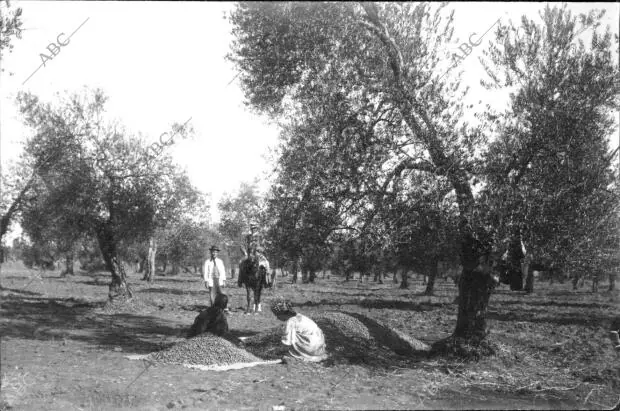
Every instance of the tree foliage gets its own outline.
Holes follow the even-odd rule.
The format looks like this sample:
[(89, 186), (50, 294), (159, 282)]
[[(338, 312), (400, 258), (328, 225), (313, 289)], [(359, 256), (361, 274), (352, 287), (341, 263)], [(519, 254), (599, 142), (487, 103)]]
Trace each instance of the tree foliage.
[(148, 155), (144, 142), (132, 136), (118, 124), (107, 122), (103, 118), (106, 98), (101, 91), (96, 90), (68, 96), (55, 105), (43, 103), (34, 94), (19, 93), (18, 103), (26, 125), (32, 127), (34, 134), (25, 145), (25, 152), (34, 162), (40, 184), (37, 193), (37, 201), (28, 205), (34, 209), (29, 215), (45, 219), (47, 226), (56, 226), (58, 233), (68, 228), (97, 239), (106, 267), (111, 273), (110, 297), (132, 295), (125, 281), (125, 272), (118, 248), (121, 242), (147, 238), (154, 229), (157, 221), (173, 217), (176, 210), (183, 210), (195, 199), (187, 175), (177, 171), (169, 156), (165, 155), (155, 158)]
[[(242, 3), (231, 16), (236, 38), (231, 59), (237, 63), (248, 101), (251, 106), (278, 119), (296, 119), (290, 122), (302, 131), (292, 135), (314, 136), (305, 141), (307, 150), (317, 157), (303, 164), (315, 163), (309, 174), (310, 184), (298, 185), (297, 193), (304, 193), (302, 200), (312, 197), (314, 186), (323, 187), (325, 193), (339, 194), (360, 210), (353, 215), (363, 218), (362, 227), (370, 225), (385, 198), (406, 170), (420, 170), (445, 178), (455, 191), (461, 219), (462, 265), (470, 275), (477, 264), (479, 251), (475, 245), (476, 219), (474, 199), (468, 177), (476, 145), (480, 143), (480, 133), (461, 124), (462, 106), (456, 86), (439, 81), (443, 54), (441, 45), (450, 41), (452, 16), (442, 18), (442, 5), (433, 11), (428, 4), (309, 4), (305, 3), (249, 4)], [(458, 330), (465, 338), (482, 332), (462, 325)], [(324, 168), (326, 179), (312, 178)]]
[[(0, 14), (0, 61), (4, 61), (6, 57), (6, 52), (11, 53), (14, 47), (14, 38), (21, 39), (22, 27), (23, 24), (22, 19), (22, 7), (13, 8), (8, 0), (5, 0), (6, 4), (6, 8), (1, 8), (2, 12)], [(0, 68), (0, 73), (5, 71), (3, 67)]]
[(620, 85), (617, 64), (614, 60), (612, 43), (618, 44), (618, 39), (613, 40), (608, 28), (602, 35), (593, 30), (591, 45), (587, 48), (578, 36), (591, 26), (598, 27), (602, 12), (591, 11), (588, 15), (572, 16), (565, 6), (546, 7), (541, 13), (542, 25), (524, 17), (519, 28), (511, 24), (499, 27), (496, 42), (488, 52), (487, 71), (491, 78), (488, 87), (515, 87), (508, 111), (500, 116), (499, 138), (490, 144), (486, 158), (488, 183), (484, 197), (500, 239), (507, 243), (514, 238), (522, 239), (537, 259), (563, 266), (567, 269), (595, 269), (604, 260), (594, 256), (610, 236), (607, 221), (618, 212), (617, 170), (613, 171), (612, 160), (617, 152), (609, 153), (610, 137), (616, 129), (614, 114), (619, 109)]
[(160, 246), (159, 255), (172, 265), (172, 275), (178, 274), (180, 268), (187, 270), (188, 268), (201, 269), (204, 262), (209, 256), (208, 250), (210, 246), (221, 242), (221, 235), (213, 229), (209, 229), (205, 224), (201, 224), (188, 220), (183, 220), (166, 228), (162, 234), (162, 240), (159, 241)]
[[(512, 117), (520, 125), (504, 127), (509, 131), (501, 134), (507, 145), (532, 147), (517, 153), (515, 161), (509, 150), (488, 142), (494, 136), (483, 131), (489, 123), (474, 127), (464, 122), (464, 104), (461, 97), (467, 92), (453, 76), (445, 76), (447, 48), (452, 36), (452, 15), (445, 16), (443, 5), (368, 3), (240, 3), (230, 16), (235, 38), (230, 58), (237, 65), (248, 105), (278, 122), (284, 130), (277, 169), (278, 177), (272, 193), (281, 239), (290, 234), (288, 245), (297, 252), (307, 243), (316, 244), (343, 229), (375, 239), (390, 231), (385, 209), (404, 210), (410, 217), (404, 230), (415, 248), (414, 237), (442, 233), (436, 226), (446, 227), (445, 235), (436, 235), (428, 249), (413, 251), (427, 258), (442, 249), (453, 250), (458, 247), (463, 272), (459, 286), (459, 310), (454, 337), (478, 341), (486, 335), (485, 311), (494, 280), (481, 257), (492, 255), (493, 239), (522, 222), (538, 223), (508, 204), (512, 199), (526, 194), (512, 183), (516, 172), (526, 167), (520, 183), (535, 193), (543, 182), (553, 196), (570, 195), (559, 190), (570, 187), (578, 192), (580, 183), (593, 180), (598, 173), (579, 173), (590, 158), (603, 155), (600, 147), (583, 152), (585, 139), (601, 140), (609, 128), (602, 115), (614, 91), (617, 68), (609, 64), (609, 42), (597, 40), (598, 52), (577, 54), (565, 64), (559, 45), (571, 39), (572, 28), (561, 13), (547, 16), (541, 27), (530, 21), (523, 23), (529, 40), (499, 53), (497, 64), (511, 73), (506, 87), (519, 83), (524, 88), (515, 95)], [(547, 109), (560, 84), (566, 94), (566, 104), (552, 108), (571, 112), (570, 99), (579, 100), (573, 107), (586, 107), (578, 117), (551, 115)], [(557, 143), (549, 144), (559, 128), (582, 134), (579, 140), (564, 133), (565, 159), (555, 163), (545, 162), (545, 156), (558, 156)], [(410, 187), (430, 182), (442, 200), (430, 204), (423, 193)], [(579, 204), (571, 217), (584, 219), (583, 197), (568, 197), (567, 202)], [(479, 181), (490, 188), (481, 196), (475, 196), (473, 186)], [(569, 82), (562, 83), (564, 72), (571, 63), (577, 64)], [(529, 155), (539, 155), (535, 173), (528, 169)], [(576, 171), (573, 175), (559, 177), (560, 166)], [(503, 205), (499, 197), (512, 189), (515, 194)], [(583, 22), (595, 22), (600, 16), (590, 15)], [(442, 240), (458, 235), (457, 243)], [(306, 223), (319, 214), (318, 224)], [(556, 229), (562, 221), (547, 221)], [(452, 200), (451, 204), (440, 205), (444, 197)], [(310, 232), (319, 238), (300, 237)], [(499, 231), (492, 222), (501, 220)]]
[(248, 252), (245, 249), (245, 237), (250, 231), (250, 224), (257, 224), (260, 230), (266, 226), (264, 204), (263, 199), (258, 191), (257, 180), (251, 183), (242, 182), (235, 193), (226, 193), (217, 205), (220, 213), (220, 222), (217, 230), (223, 235), (225, 241), (234, 249), (239, 249), (243, 252)]

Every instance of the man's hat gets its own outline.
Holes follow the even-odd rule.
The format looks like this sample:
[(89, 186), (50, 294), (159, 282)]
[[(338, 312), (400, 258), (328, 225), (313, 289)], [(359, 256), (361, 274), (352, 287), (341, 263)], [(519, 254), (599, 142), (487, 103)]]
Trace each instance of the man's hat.
[(211, 251), (220, 251), (220, 249), (215, 245), (214, 245), (208, 250)]

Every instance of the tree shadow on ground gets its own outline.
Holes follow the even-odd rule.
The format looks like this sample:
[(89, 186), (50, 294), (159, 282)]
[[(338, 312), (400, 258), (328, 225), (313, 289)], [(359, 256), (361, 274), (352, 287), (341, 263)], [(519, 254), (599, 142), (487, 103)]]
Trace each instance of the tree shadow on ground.
[(398, 300), (372, 299), (355, 299), (340, 301), (330, 301), (323, 299), (317, 302), (307, 301), (303, 303), (293, 304), (297, 307), (337, 306), (352, 305), (356, 305), (363, 308), (370, 309), (393, 309), (398, 310), (423, 312), (432, 311), (438, 308), (451, 307), (454, 305), (450, 303), (443, 303), (417, 302)]
[(21, 296), (10, 295), (5, 297), (0, 305), (3, 319), (0, 330), (3, 337), (8, 337), (39, 340), (43, 341), (61, 339), (74, 340), (105, 348), (120, 348), (124, 351), (139, 353), (146, 353), (159, 350), (168, 345), (167, 338), (180, 336), (184, 330), (156, 317), (124, 313), (107, 313), (98, 311), (105, 306), (105, 301), (97, 302), (87, 302), (70, 298), (39, 298), (35, 299)]
[(453, 304), (447, 303), (416, 302), (397, 300), (373, 299), (367, 299), (362, 301), (361, 301), (359, 305), (364, 308), (381, 309), (392, 309), (421, 312), (432, 311), (439, 308), (443, 308), (449, 306), (453, 306)]
[(609, 312), (607, 314), (599, 313), (595, 315), (577, 311), (573, 311), (564, 313), (553, 312), (547, 309), (529, 309), (518, 312), (514, 311), (507, 312), (501, 311), (495, 311), (490, 309), (487, 314), (487, 320), (510, 322), (551, 323), (561, 325), (596, 326), (606, 322), (611, 321), (615, 317), (613, 313)]
[(109, 285), (111, 278), (110, 274), (105, 275), (100, 273), (93, 273), (81, 272), (73, 275), (69, 274), (63, 276), (53, 277), (45, 277), (48, 278), (56, 278), (61, 280), (70, 281), (75, 283), (101, 286), (102, 285)]
[(198, 281), (197, 276), (191, 277), (168, 277), (170, 276), (165, 277), (163, 276), (157, 275), (154, 280), (153, 282), (156, 283), (160, 282), (179, 283), (192, 283)]
[[(32, 276), (28, 275), (8, 275), (4, 276), (4, 275), (0, 277), (0, 278), (4, 280), (4, 279), (23, 280), (29, 279)], [(46, 277), (47, 279), (47, 276)]]
[(592, 302), (592, 303), (573, 302), (553, 301), (502, 301), (500, 306), (511, 305), (540, 306), (541, 307), (550, 307), (583, 308), (597, 308), (606, 309), (615, 304), (613, 303), (607, 303), (609, 304)]
[[(340, 297), (365, 297), (375, 294), (371, 292), (370, 291), (366, 292), (355, 292), (351, 293), (345, 292), (318, 290), (309, 290), (309, 292), (320, 294), (326, 294), (335, 296)], [(354, 291), (363, 291), (361, 290), (351, 290)]]
[[(386, 292), (382, 295), (380, 292), (360, 289), (350, 289), (354, 292), (338, 291), (314, 290), (305, 290), (303, 291), (319, 294), (327, 294), (328, 296), (343, 297), (365, 297), (381, 295), (393, 296), (396, 289), (391, 289), (387, 288), (377, 290)], [(398, 291), (406, 294), (399, 294), (403, 297), (413, 298), (422, 297), (427, 297), (444, 298), (447, 296), (453, 296), (455, 289), (435, 288), (432, 295), (426, 295), (424, 290), (417, 291), (413, 288), (401, 289), (399, 287)]]
[(188, 305), (183, 305), (179, 306), (179, 309), (187, 311), (200, 312), (201, 312), (209, 308), (209, 306), (205, 304), (192, 304)]
[(597, 293), (593, 293), (592, 291), (588, 290), (551, 290), (547, 292), (546, 293), (547, 296), (553, 296), (557, 297), (560, 296), (564, 296), (573, 298), (577, 296), (582, 296), (592, 294), (599, 294)]
[(467, 403), (471, 409), (496, 410), (505, 409), (542, 409), (555, 410), (584, 409), (583, 404), (576, 400), (572, 394), (567, 392), (555, 391), (551, 393), (541, 393), (535, 396), (529, 393), (525, 392), (521, 394), (517, 392), (510, 392), (500, 389), (476, 386), (475, 383), (464, 388), (448, 386), (440, 388), (437, 392), (435, 397), (424, 402), (425, 408), (432, 409), (462, 409), (464, 398), (470, 399)]
[[(99, 277), (109, 279), (111, 278), (111, 274), (109, 272), (98, 270), (91, 271), (85, 270), (81, 270), (81, 269), (76, 271), (74, 275), (68, 275), (67, 278), (71, 277), (75, 279), (75, 280), (79, 280), (80, 279), (74, 277), (78, 277), (83, 276), (81, 277), (97, 278)], [(61, 276), (58, 277), (61, 278)]]
[[(209, 304), (190, 304), (186, 305), (180, 305), (179, 308), (180, 310), (196, 312), (201, 312), (209, 308)], [(236, 307), (228, 306), (230, 313), (238, 314), (246, 312), (246, 306), (240, 306)]]
[(358, 299), (354, 299), (339, 301), (330, 301), (323, 299), (317, 302), (308, 300), (302, 303), (293, 302), (294, 307), (306, 307), (313, 308), (311, 307), (331, 306), (335, 307), (350, 306), (354, 305), (356, 306), (360, 306), (362, 300)]
[(154, 294), (166, 294), (181, 295), (204, 296), (207, 290), (181, 290), (173, 288), (160, 287), (152, 287), (154, 288), (149, 288), (137, 291), (139, 293)]
[(97, 280), (79, 281), (80, 284), (105, 287), (103, 286), (109, 286), (109, 285), (111, 281), (110, 279), (105, 279), (107, 280), (101, 280), (103, 281)]
[(41, 293), (28, 290), (24, 287), (20, 289), (16, 289), (5, 287), (4, 287), (0, 285), (0, 291), (7, 291), (15, 293), (28, 295), (35, 296), (39, 296), (43, 294)]
[(340, 290), (344, 290), (365, 291), (370, 292), (391, 291), (398, 287), (398, 284), (393, 283), (390, 281), (386, 281), (382, 284), (377, 282), (367, 282), (365, 281), (360, 283), (358, 279), (346, 281), (342, 279), (338, 279), (331, 282), (327, 282), (307, 283), (307, 285), (326, 286), (335, 286)]

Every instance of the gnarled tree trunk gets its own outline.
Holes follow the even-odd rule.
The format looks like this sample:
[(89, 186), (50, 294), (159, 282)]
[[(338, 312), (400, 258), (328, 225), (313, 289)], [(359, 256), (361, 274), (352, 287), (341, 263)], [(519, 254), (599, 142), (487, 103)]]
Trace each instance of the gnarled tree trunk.
[(457, 318), (457, 323), (454, 336), (458, 338), (462, 338), (478, 342), (485, 338), (487, 334), (486, 319), (487, 308), (490, 296), (495, 285), (495, 281), (490, 274), (476, 269), (464, 269), (459, 282), (459, 310)]
[(0, 244), (2, 239), (7, 232), (11, 221), (13, 217), (20, 209), (24, 200), (24, 198), (32, 186), (35, 180), (37, 170), (34, 170), (24, 186), (13, 201), (6, 212), (1, 216), (0, 221)]
[(155, 237), (151, 236), (149, 240), (149, 244), (148, 253), (146, 261), (145, 272), (143, 279), (149, 282), (153, 281), (156, 269), (156, 259), (157, 245)]
[(353, 278), (352, 277), (353, 273), (351, 269), (349, 269), (345, 268), (345, 281), (349, 282), (348, 281)]
[(297, 283), (298, 275), (299, 263), (298, 259), (296, 259), (293, 261), (292, 268), (292, 282), (293, 284)]
[[(433, 123), (421, 102), (417, 100), (402, 81), (404, 67), (402, 53), (392, 38), (389, 37), (387, 28), (381, 22), (375, 5), (371, 3), (363, 3), (369, 21), (375, 28), (374, 32), (383, 44), (388, 55), (393, 76), (394, 96), (404, 120), (414, 134), (421, 139), (429, 153), (436, 172), (446, 176), (455, 190), (460, 218), (459, 228), (462, 248), (461, 263), (463, 271), (459, 284), (459, 308), (456, 328), (451, 339), (465, 338), (467, 343), (473, 342), (470, 338), (486, 335), (486, 311), (491, 291), (488, 286), (490, 277), (475, 271), (481, 251), (475, 246), (469, 219), (473, 218), (475, 201), (466, 171), (459, 167), (454, 167), (458, 159), (450, 156)], [(439, 350), (446, 342), (435, 345)], [(409, 166), (415, 168), (415, 164)]]
[(578, 288), (578, 284), (580, 280), (580, 277), (578, 273), (577, 272), (573, 272), (572, 283), (572, 288), (573, 290), (577, 290)]
[(277, 277), (277, 273), (276, 268), (274, 268), (272, 269), (271, 280), (271, 285), (272, 289), (275, 289), (276, 287)]
[(534, 270), (531, 263), (531, 255), (528, 251), (528, 253), (523, 260), (522, 271), (526, 278), (525, 289), (526, 293), (532, 293), (534, 290)]
[(407, 289), (409, 288), (408, 277), (407, 269), (405, 268), (403, 268), (401, 272), (401, 283), (399, 287), (401, 289)]
[(65, 254), (65, 269), (61, 274), (61, 276), (69, 275), (73, 275), (74, 273), (74, 251), (70, 251)]
[(592, 280), (592, 292), (594, 293), (598, 292), (599, 284), (602, 274), (600, 271), (596, 271), (593, 273)]
[(534, 289), (534, 271), (531, 267), (527, 266), (525, 268), (527, 271), (526, 281), (525, 288), (526, 293), (532, 293)]
[(316, 272), (314, 270), (310, 270), (309, 273), (308, 278), (308, 282), (313, 284), (316, 277)]
[(460, 258), (462, 269), (458, 284), (459, 288), (457, 322), (454, 332), (448, 340), (440, 341), (433, 345), (433, 350), (442, 351), (454, 343), (462, 347), (461, 340), (467, 345), (480, 343), (486, 336), (488, 332), (486, 323), (487, 309), (491, 293), (498, 283), (498, 279), (487, 269), (483, 270), (479, 269), (480, 259), (485, 253), (485, 249), (490, 246), (475, 238), (473, 229), (468, 220), (473, 214), (474, 206), (474, 198), (465, 173), (458, 172), (449, 178), (456, 191), (460, 217), (459, 228), (461, 248)]
[(581, 288), (585, 285), (586, 275), (582, 273), (580, 277), (579, 286), (579, 288)]
[(433, 260), (429, 265), (429, 271), (428, 280), (424, 294), (427, 295), (433, 295), (434, 291), (434, 286), (435, 282), (438, 272), (438, 265), (439, 261), (437, 260)]
[(519, 291), (523, 289), (523, 275), (522, 266), (525, 255), (524, 255), (521, 244), (521, 233), (519, 228), (515, 226), (512, 233), (510, 240), (508, 252), (508, 270), (507, 274), (510, 282), (510, 289), (514, 291)]
[(112, 280), (109, 287), (109, 300), (122, 299), (129, 299), (133, 297), (133, 292), (128, 284), (124, 267), (118, 255), (117, 246), (117, 241), (114, 235), (113, 231), (107, 222), (104, 226), (99, 229), (97, 235), (98, 241), (103, 258), (106, 265), (106, 269), (112, 274)]
[(144, 257), (140, 257), (138, 261), (136, 274), (137, 273), (142, 273), (145, 271), (146, 267), (147, 259), (145, 255)]

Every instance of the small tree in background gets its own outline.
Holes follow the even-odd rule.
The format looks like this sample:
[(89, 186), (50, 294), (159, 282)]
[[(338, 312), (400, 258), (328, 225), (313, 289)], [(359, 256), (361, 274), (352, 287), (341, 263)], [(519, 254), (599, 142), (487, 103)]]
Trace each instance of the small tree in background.
[(252, 183), (242, 182), (237, 192), (225, 194), (218, 204), (218, 208), (220, 212), (220, 222), (218, 226), (218, 231), (223, 235), (223, 241), (227, 243), (230, 249), (239, 250), (246, 256), (247, 252), (245, 249), (245, 237), (250, 231), (250, 224), (257, 224), (260, 231), (265, 230), (267, 223), (265, 218), (264, 201), (258, 193), (258, 180)]
[(172, 266), (171, 275), (177, 275), (180, 269), (190, 273), (189, 268), (193, 268), (195, 274), (200, 271), (204, 262), (209, 256), (208, 249), (213, 243), (221, 244), (221, 236), (215, 231), (210, 229), (204, 224), (199, 224), (192, 221), (184, 220), (164, 230), (164, 237), (161, 243), (161, 253)]

